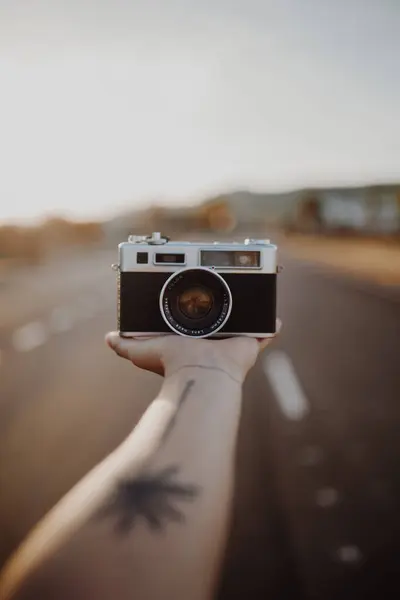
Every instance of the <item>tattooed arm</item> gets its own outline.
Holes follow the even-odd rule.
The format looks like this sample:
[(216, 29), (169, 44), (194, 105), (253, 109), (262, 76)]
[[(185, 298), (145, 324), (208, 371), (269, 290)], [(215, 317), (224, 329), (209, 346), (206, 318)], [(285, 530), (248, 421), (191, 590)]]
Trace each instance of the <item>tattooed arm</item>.
[(166, 375), (160, 393), (150, 406), (135, 429), (121, 445), (67, 494), (34, 530), (6, 567), (0, 584), (0, 599), (109, 600), (135, 598), (142, 600), (204, 600), (212, 598), (225, 545), (231, 507), (235, 445), (241, 409), (241, 386), (248, 370), (255, 362), (260, 346), (256, 340), (238, 339), (220, 341), (192, 340), (172, 336), (144, 341), (125, 340), (112, 333), (107, 342), (119, 355), (146, 369)]

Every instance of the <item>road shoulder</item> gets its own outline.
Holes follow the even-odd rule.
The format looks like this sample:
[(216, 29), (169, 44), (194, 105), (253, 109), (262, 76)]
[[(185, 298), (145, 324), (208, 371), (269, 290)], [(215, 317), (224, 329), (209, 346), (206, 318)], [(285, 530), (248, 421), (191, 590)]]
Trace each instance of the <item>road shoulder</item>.
[(378, 240), (345, 239), (326, 237), (294, 234), (283, 237), (282, 245), (286, 252), (293, 257), (338, 271), (356, 280), (369, 282), (386, 287), (400, 288), (400, 243), (379, 241)]

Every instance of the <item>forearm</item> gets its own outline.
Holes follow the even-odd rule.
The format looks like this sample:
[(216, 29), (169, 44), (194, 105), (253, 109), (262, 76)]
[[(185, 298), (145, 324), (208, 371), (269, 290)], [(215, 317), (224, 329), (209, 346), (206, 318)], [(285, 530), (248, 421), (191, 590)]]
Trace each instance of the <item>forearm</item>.
[(203, 599), (209, 596), (223, 551), (232, 490), (234, 451), (241, 405), (241, 384), (217, 368), (179, 367), (166, 378), (158, 398), (152, 403), (137, 427), (121, 446), (73, 489), (42, 523), (19, 554), (8, 572), (8, 590), (17, 589), (21, 580), (26, 580), (19, 597), (30, 598), (29, 594), (46, 580), (49, 570), (60, 572), (69, 565), (68, 589), (64, 586), (62, 598), (79, 598), (81, 589), (84, 597), (89, 598), (88, 589), (96, 590), (96, 598), (128, 597), (135, 592), (141, 599), (189, 597)]
[[(160, 528), (165, 532), (162, 538), (149, 530), (143, 540), (148, 555), (142, 559), (154, 561), (154, 557), (164, 564), (165, 570), (158, 573), (163, 579), (162, 590), (170, 589), (170, 595), (164, 598), (189, 597), (194, 600), (211, 597), (225, 547), (233, 490), (235, 447), (241, 407), (241, 385), (218, 371), (188, 368), (166, 381), (165, 394), (182, 398), (184, 391), (189, 390), (169, 433), (149, 466), (150, 472), (161, 475), (171, 469), (176, 469), (170, 481), (178, 484), (176, 495), (166, 493), (165, 500), (174, 511), (161, 516)], [(147, 589), (148, 581), (144, 580), (142, 589)], [(149, 597), (157, 597), (156, 589)], [(152, 566), (157, 569), (157, 563), (152, 562)], [(161, 578), (156, 584), (161, 585)]]

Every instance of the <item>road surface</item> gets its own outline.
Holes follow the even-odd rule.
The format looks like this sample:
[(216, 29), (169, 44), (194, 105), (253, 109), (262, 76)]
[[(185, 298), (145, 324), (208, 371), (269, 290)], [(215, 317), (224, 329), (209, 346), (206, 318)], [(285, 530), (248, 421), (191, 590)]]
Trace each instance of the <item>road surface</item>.
[[(285, 268), (279, 282), (279, 312), (285, 324), (279, 341), (261, 356), (246, 383), (244, 408), (237, 454), (237, 487), (234, 518), (219, 598), (368, 599), (386, 597), (388, 584), (395, 586), (391, 598), (400, 593), (396, 574), (400, 567), (400, 294), (354, 282), (332, 272), (281, 255)], [(0, 334), (0, 564), (44, 513), (92, 467), (107, 455), (130, 431), (160, 387), (160, 378), (136, 369), (115, 356), (103, 345), (104, 332), (115, 328), (115, 278), (108, 265), (116, 260), (114, 252), (101, 251), (17, 275), (0, 290), (1, 311)]]

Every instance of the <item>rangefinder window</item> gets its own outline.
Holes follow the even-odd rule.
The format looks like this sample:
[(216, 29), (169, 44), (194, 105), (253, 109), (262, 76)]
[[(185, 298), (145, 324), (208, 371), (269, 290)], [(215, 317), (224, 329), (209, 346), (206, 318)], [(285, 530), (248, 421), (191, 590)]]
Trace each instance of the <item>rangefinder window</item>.
[(155, 256), (155, 264), (165, 264), (169, 265), (174, 264), (178, 264), (182, 265), (185, 264), (185, 254), (156, 253)]
[(256, 268), (261, 266), (260, 252), (256, 251), (211, 251), (205, 250), (201, 252), (201, 266), (223, 268)]
[(148, 253), (146, 252), (138, 252), (137, 255), (137, 263), (140, 264), (147, 264), (148, 262)]

